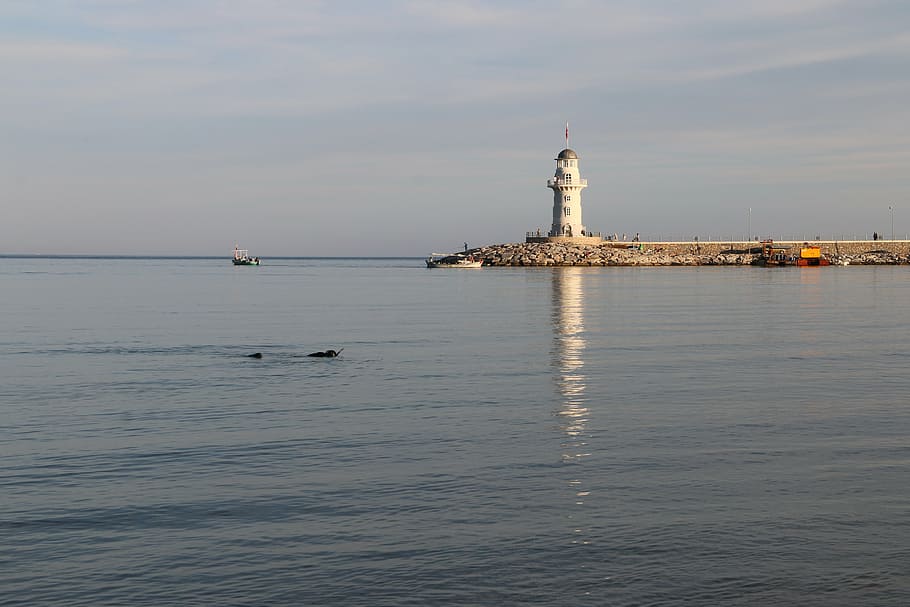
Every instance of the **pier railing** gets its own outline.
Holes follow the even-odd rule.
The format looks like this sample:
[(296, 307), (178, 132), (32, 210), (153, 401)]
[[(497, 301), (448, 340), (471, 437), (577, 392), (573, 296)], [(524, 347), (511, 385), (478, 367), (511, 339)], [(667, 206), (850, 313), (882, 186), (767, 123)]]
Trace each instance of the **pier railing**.
[[(640, 232), (639, 241), (654, 242), (735, 242), (743, 243), (750, 242), (758, 243), (762, 240), (769, 240), (789, 242), (814, 242), (821, 241), (825, 242), (852, 241), (893, 241), (898, 242), (910, 240), (910, 235), (895, 234), (893, 240), (889, 234), (886, 238), (882, 234), (866, 233), (851, 233), (833, 234), (804, 233), (800, 234), (784, 233), (778, 233), (764, 234), (750, 238), (743, 234), (727, 234), (719, 233), (700, 235), (688, 235), (668, 233), (650, 233)], [(632, 242), (635, 232), (626, 232), (625, 234), (617, 233), (608, 233), (608, 239)]]
[[(624, 242), (641, 242), (707, 243), (753, 243), (757, 246), (761, 240), (769, 240), (788, 242), (903, 242), (910, 241), (910, 234), (906, 235), (896, 234), (894, 238), (884, 237), (870, 233), (841, 234), (837, 235), (781, 234), (764, 235), (760, 237), (747, 238), (743, 235), (737, 235), (711, 234), (703, 236), (689, 236), (676, 234), (656, 233), (641, 233), (635, 241), (635, 233), (608, 233), (604, 235), (600, 232), (585, 232), (584, 236), (599, 236), (609, 241)], [(543, 230), (527, 231), (525, 237), (547, 237), (552, 235)]]

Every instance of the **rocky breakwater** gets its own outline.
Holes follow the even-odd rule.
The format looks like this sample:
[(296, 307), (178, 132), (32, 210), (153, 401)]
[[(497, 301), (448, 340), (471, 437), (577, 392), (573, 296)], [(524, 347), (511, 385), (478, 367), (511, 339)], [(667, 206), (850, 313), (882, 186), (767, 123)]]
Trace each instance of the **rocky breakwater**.
[(835, 254), (827, 256), (831, 264), (838, 265), (900, 265), (910, 263), (910, 256), (904, 256), (892, 251), (882, 250), (873, 250), (854, 254)]
[(495, 266), (690, 266), (713, 265), (749, 265), (753, 256), (744, 252), (739, 253), (733, 252), (707, 255), (695, 253), (682, 253), (672, 254), (643, 245), (639, 248), (616, 247), (611, 243), (587, 245), (556, 243), (516, 243), (487, 246), (472, 250), (471, 254), (484, 258), (484, 265)]

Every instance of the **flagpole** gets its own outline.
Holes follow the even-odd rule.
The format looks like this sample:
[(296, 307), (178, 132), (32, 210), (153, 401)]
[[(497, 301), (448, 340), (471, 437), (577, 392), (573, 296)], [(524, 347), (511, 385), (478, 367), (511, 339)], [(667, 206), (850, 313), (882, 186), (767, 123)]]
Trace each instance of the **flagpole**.
[(569, 124), (570, 123), (566, 122), (565, 137), (565, 146), (567, 150), (569, 146)]

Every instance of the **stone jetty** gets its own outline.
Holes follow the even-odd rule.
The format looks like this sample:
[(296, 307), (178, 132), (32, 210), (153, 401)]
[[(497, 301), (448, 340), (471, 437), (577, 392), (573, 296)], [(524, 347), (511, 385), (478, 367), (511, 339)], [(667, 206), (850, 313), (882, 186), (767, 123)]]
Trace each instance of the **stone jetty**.
[[(650, 242), (632, 243), (608, 241), (598, 244), (583, 244), (552, 242), (535, 242), (500, 244), (471, 249), (468, 253), (483, 258), (485, 266), (738, 266), (749, 265), (759, 252), (758, 243), (719, 243), (715, 242), (667, 243)], [(834, 265), (893, 265), (910, 263), (910, 242), (906, 241), (852, 241), (847, 243), (841, 242), (813, 242), (809, 244), (822, 247), (822, 254)], [(779, 243), (793, 245), (797, 250), (802, 243)]]

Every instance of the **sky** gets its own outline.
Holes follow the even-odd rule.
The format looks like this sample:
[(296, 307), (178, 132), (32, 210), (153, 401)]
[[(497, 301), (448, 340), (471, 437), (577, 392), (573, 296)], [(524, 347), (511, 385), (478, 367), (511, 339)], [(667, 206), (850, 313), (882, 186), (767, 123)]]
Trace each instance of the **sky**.
[(502, 0), (311, 0), (4, 0), (0, 10), (0, 253), (230, 255), (234, 245), (267, 256), (408, 256), (523, 240), (527, 231), (550, 229), (553, 193), (545, 187), (565, 142), (565, 124), (588, 186), (582, 195), (584, 222), (591, 231), (641, 234), (642, 239), (831, 238), (871, 237), (873, 231), (902, 238), (910, 232), (910, 6), (905, 0), (763, 0), (757, 3), (722, 0)]

